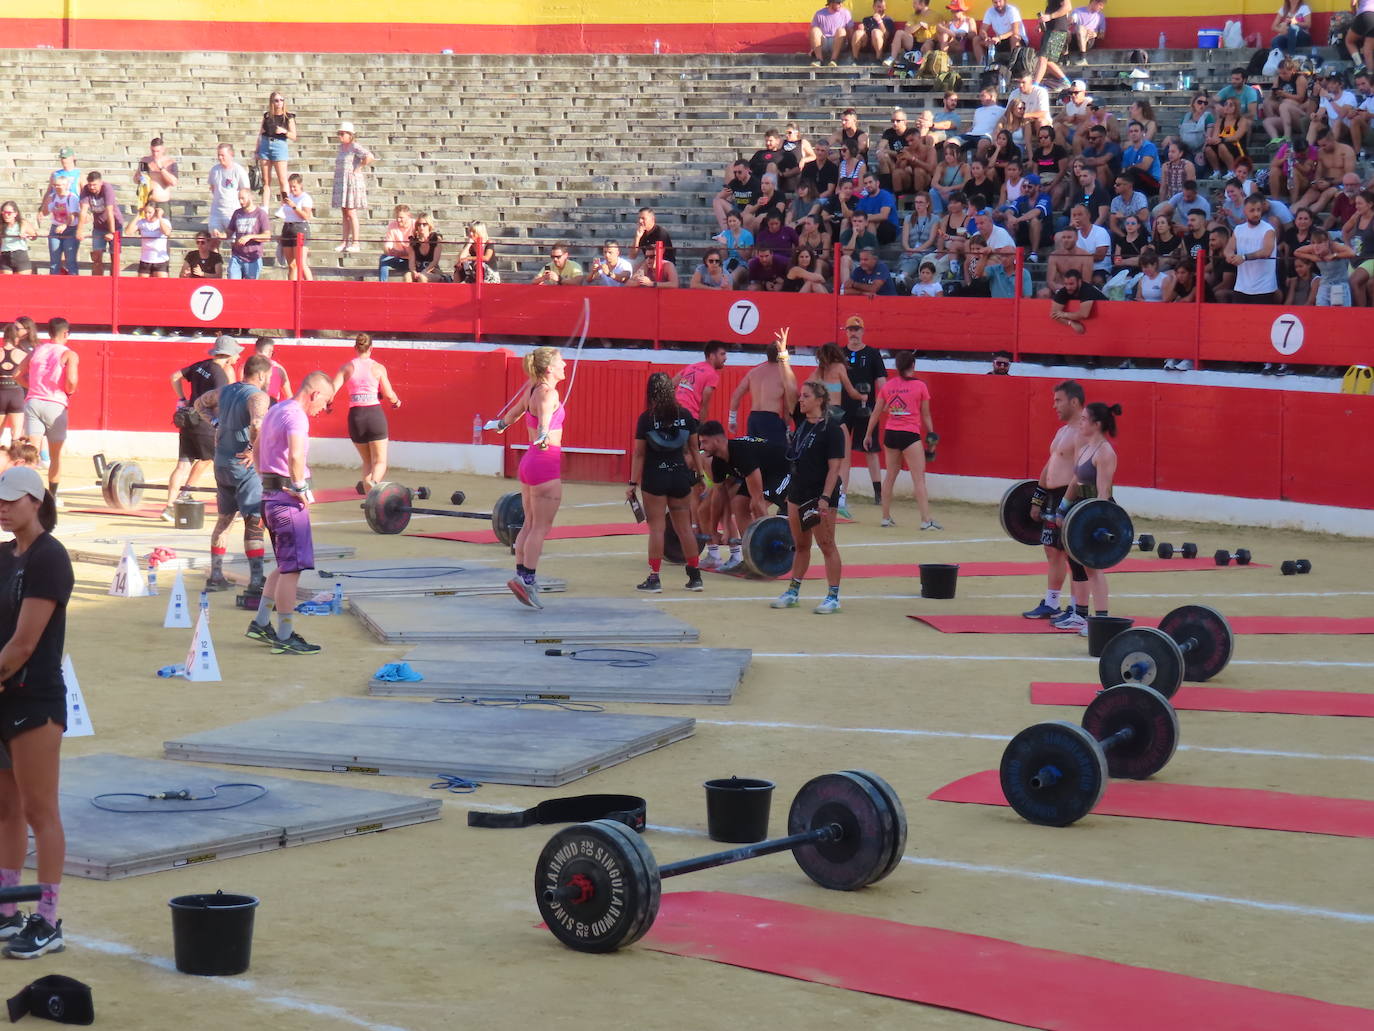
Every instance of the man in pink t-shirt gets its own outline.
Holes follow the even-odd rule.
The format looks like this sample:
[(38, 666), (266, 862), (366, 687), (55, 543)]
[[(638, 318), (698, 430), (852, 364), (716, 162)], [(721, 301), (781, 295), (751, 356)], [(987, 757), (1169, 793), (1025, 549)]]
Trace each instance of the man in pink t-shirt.
[(835, 66), (839, 55), (844, 53), (853, 21), (851, 13), (843, 6), (845, 0), (827, 0), (826, 6), (816, 12), (810, 24), (809, 39), (811, 62), (812, 67), (819, 67), (824, 57), (824, 49), (829, 45), (829, 66)]
[(710, 399), (721, 379), (719, 371), (726, 363), (727, 347), (723, 342), (713, 340), (706, 344), (704, 350), (704, 360), (684, 368), (674, 379), (673, 384), (678, 402), (699, 422), (707, 421)]

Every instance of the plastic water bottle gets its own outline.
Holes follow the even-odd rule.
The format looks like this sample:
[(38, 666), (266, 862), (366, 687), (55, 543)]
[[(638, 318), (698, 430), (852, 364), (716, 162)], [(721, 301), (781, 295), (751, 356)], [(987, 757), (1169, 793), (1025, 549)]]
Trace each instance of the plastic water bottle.
[(659, 39), (655, 39), (653, 46), (653, 52), (656, 56), (661, 54), (661, 42)]
[(472, 444), (481, 444), (484, 422), (480, 414), (474, 415), (472, 433)]
[(208, 613), (209, 609), (208, 592), (203, 590), (200, 594), (200, 603), (199, 605), (200, 611)]
[(341, 614), (343, 610), (343, 594), (341, 582), (336, 580), (333, 597), (330, 603), (330, 610), (332, 614)]
[(157, 670), (157, 676), (161, 678), (168, 678), (185, 675), (186, 669), (185, 665), (178, 664), (163, 667)]
[(1167, 49), (1167, 37), (1166, 33), (1162, 32), (1159, 34), (1158, 47), (1161, 51)]
[(147, 579), (147, 592), (148, 596), (158, 596), (157, 581), (157, 572), (156, 567), (150, 567)]

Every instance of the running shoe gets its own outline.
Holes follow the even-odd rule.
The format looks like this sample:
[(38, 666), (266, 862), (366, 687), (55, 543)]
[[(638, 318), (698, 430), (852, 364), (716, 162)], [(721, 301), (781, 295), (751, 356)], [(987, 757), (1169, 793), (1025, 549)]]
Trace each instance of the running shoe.
[(933, 530), (943, 530), (943, 526), (936, 521), (932, 519), (923, 522), (920, 528), (922, 531)]
[(842, 499), (836, 510), (837, 513), (840, 518), (852, 521), (853, 517), (844, 499)]
[(507, 581), (507, 587), (522, 605), (533, 608), (541, 608), (533, 598), (530, 586), (518, 576)]
[(206, 579), (202, 589), (208, 592), (217, 592), (229, 589), (234, 585), (221, 574), (217, 575), (213, 574)]
[(1192, 370), (1194, 366), (1192, 361), (1188, 359), (1182, 359), (1177, 361), (1175, 367), (1175, 371), (1184, 372)]
[(1274, 371), (1274, 375), (1279, 376), (1286, 376), (1290, 374), (1292, 370), (1290, 368), (1287, 364), (1280, 364)]
[(887, 528), (896, 526), (895, 521), (889, 517), (884, 517), (881, 522), (881, 527)]
[(1080, 633), (1086, 636), (1087, 628), (1087, 622), (1084, 617), (1074, 612), (1066, 618), (1053, 623), (1054, 628), (1061, 631)]
[(250, 623), (245, 635), (248, 639), (270, 644), (277, 642), (277, 637), (269, 625), (260, 624), (255, 620), (249, 622)]
[(702, 555), (699, 559), (698, 568), (701, 570), (718, 570), (721, 566), (722, 562), (718, 554), (713, 555), (708, 552)]
[(732, 555), (719, 566), (719, 571), (723, 573), (727, 573), (739, 568), (743, 565), (742, 555)]
[(789, 589), (783, 592), (777, 599), (770, 603), (770, 608), (777, 609), (783, 609), (797, 607), (799, 603), (799, 597), (796, 591)]
[(1022, 613), (1023, 618), (1032, 619), (1049, 619), (1060, 615), (1060, 611), (1057, 607), (1049, 605), (1042, 600), (1036, 607), (1028, 611)]
[(687, 570), (687, 582), (684, 589), (691, 591), (701, 591), (705, 588), (699, 568), (689, 567)]
[(1059, 612), (1055, 615), (1049, 616), (1050, 625), (1057, 626), (1062, 622), (1068, 619), (1075, 614), (1074, 609), (1070, 607), (1064, 610)]
[(662, 589), (660, 578), (658, 574), (654, 573), (650, 573), (645, 580), (638, 584), (635, 589), (638, 591), (648, 593), (661, 593)]
[(37, 913), (32, 913), (23, 930), (9, 939), (3, 950), (3, 954), (7, 957), (17, 959), (29, 959), (36, 958), (48, 953), (63, 951), (65, 947), (62, 932), (62, 920), (58, 921), (55, 927)]
[(175, 523), (175, 512), (173, 506), (169, 505), (164, 507), (160, 515), (161, 520), (168, 523)]
[(839, 598), (827, 595), (812, 611), (816, 614), (832, 614), (841, 611), (841, 606)]
[(1176, 364), (1177, 360), (1173, 359), (1169, 359), (1164, 362), (1163, 369), (1166, 371), (1176, 371)]
[(1260, 371), (1260, 375), (1272, 375), (1274, 371), (1274, 363), (1266, 362), (1263, 365)]
[(0, 940), (8, 940), (22, 932), (26, 924), (26, 918), (18, 910), (9, 917), (0, 917)]
[(273, 654), (316, 654), (322, 650), (321, 646), (307, 642), (298, 634), (293, 632), (286, 640), (277, 639), (272, 648)]

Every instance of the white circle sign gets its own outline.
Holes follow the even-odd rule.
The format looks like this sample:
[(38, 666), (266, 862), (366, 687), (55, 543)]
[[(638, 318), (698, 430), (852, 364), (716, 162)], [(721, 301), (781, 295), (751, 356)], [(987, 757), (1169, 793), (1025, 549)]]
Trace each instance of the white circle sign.
[(194, 317), (203, 322), (212, 322), (218, 319), (224, 308), (224, 297), (217, 288), (208, 285), (197, 288), (192, 294), (190, 300), (190, 308)]
[(732, 331), (739, 336), (747, 336), (752, 334), (758, 327), (760, 320), (760, 314), (758, 306), (753, 302), (746, 300), (736, 301), (730, 308), (727, 320)]
[(1304, 325), (1296, 314), (1284, 313), (1276, 318), (1271, 327), (1271, 342), (1276, 351), (1285, 356), (1294, 355), (1304, 344)]

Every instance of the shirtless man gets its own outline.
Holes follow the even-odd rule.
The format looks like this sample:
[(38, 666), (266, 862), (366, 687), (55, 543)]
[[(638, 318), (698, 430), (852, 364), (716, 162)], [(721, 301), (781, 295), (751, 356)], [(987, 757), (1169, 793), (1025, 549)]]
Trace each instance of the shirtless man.
[(750, 398), (750, 410), (745, 429), (749, 436), (760, 438), (785, 449), (787, 444), (787, 421), (796, 404), (797, 396), (796, 376), (790, 365), (790, 357), (787, 347), (788, 327), (776, 331), (774, 341), (768, 345), (767, 361), (754, 367), (741, 381), (732, 394), (729, 407), (729, 428), (732, 433), (738, 429), (738, 406), (747, 391)]
[(1314, 121), (1308, 138), (1317, 144), (1317, 164), (1312, 182), (1305, 194), (1293, 205), (1294, 209), (1305, 206), (1315, 215), (1322, 213), (1335, 198), (1344, 176), (1355, 171), (1356, 157), (1354, 150), (1348, 145), (1337, 141), (1331, 129)]
[(218, 517), (211, 536), (211, 570), (204, 589), (208, 591), (226, 590), (231, 586), (223, 571), (228, 532), (237, 514), (241, 514), (244, 522), (243, 544), (251, 575), (245, 594), (261, 595), (264, 584), (264, 535), (261, 511), (262, 487), (260, 478), (252, 462), (262, 422), (271, 404), (267, 387), (273, 371), (273, 361), (261, 354), (255, 354), (244, 363), (241, 380), (206, 392), (196, 399), (194, 406), (204, 423), (216, 425), (214, 464)]
[(1093, 256), (1077, 246), (1077, 233), (1071, 229), (1065, 229), (1055, 234), (1055, 248), (1048, 257), (1046, 297), (1051, 295), (1063, 286), (1064, 273), (1070, 268), (1077, 269), (1081, 277), (1090, 281), (1092, 273)]
[[(1079, 435), (1078, 426), (1085, 399), (1084, 389), (1076, 381), (1068, 380), (1057, 385), (1053, 394), (1053, 406), (1061, 424), (1052, 441), (1048, 458), (1039, 475), (1037, 487), (1030, 506), (1031, 519), (1044, 521), (1041, 539), (1048, 561), (1047, 591), (1041, 602), (1031, 610), (1021, 613), (1026, 619), (1047, 619), (1061, 615), (1059, 604), (1063, 583), (1069, 568), (1054, 515), (1074, 474), (1074, 459)], [(1083, 604), (1088, 602), (1086, 578), (1083, 583), (1074, 582), (1073, 591), (1075, 603), (1081, 590)]]

